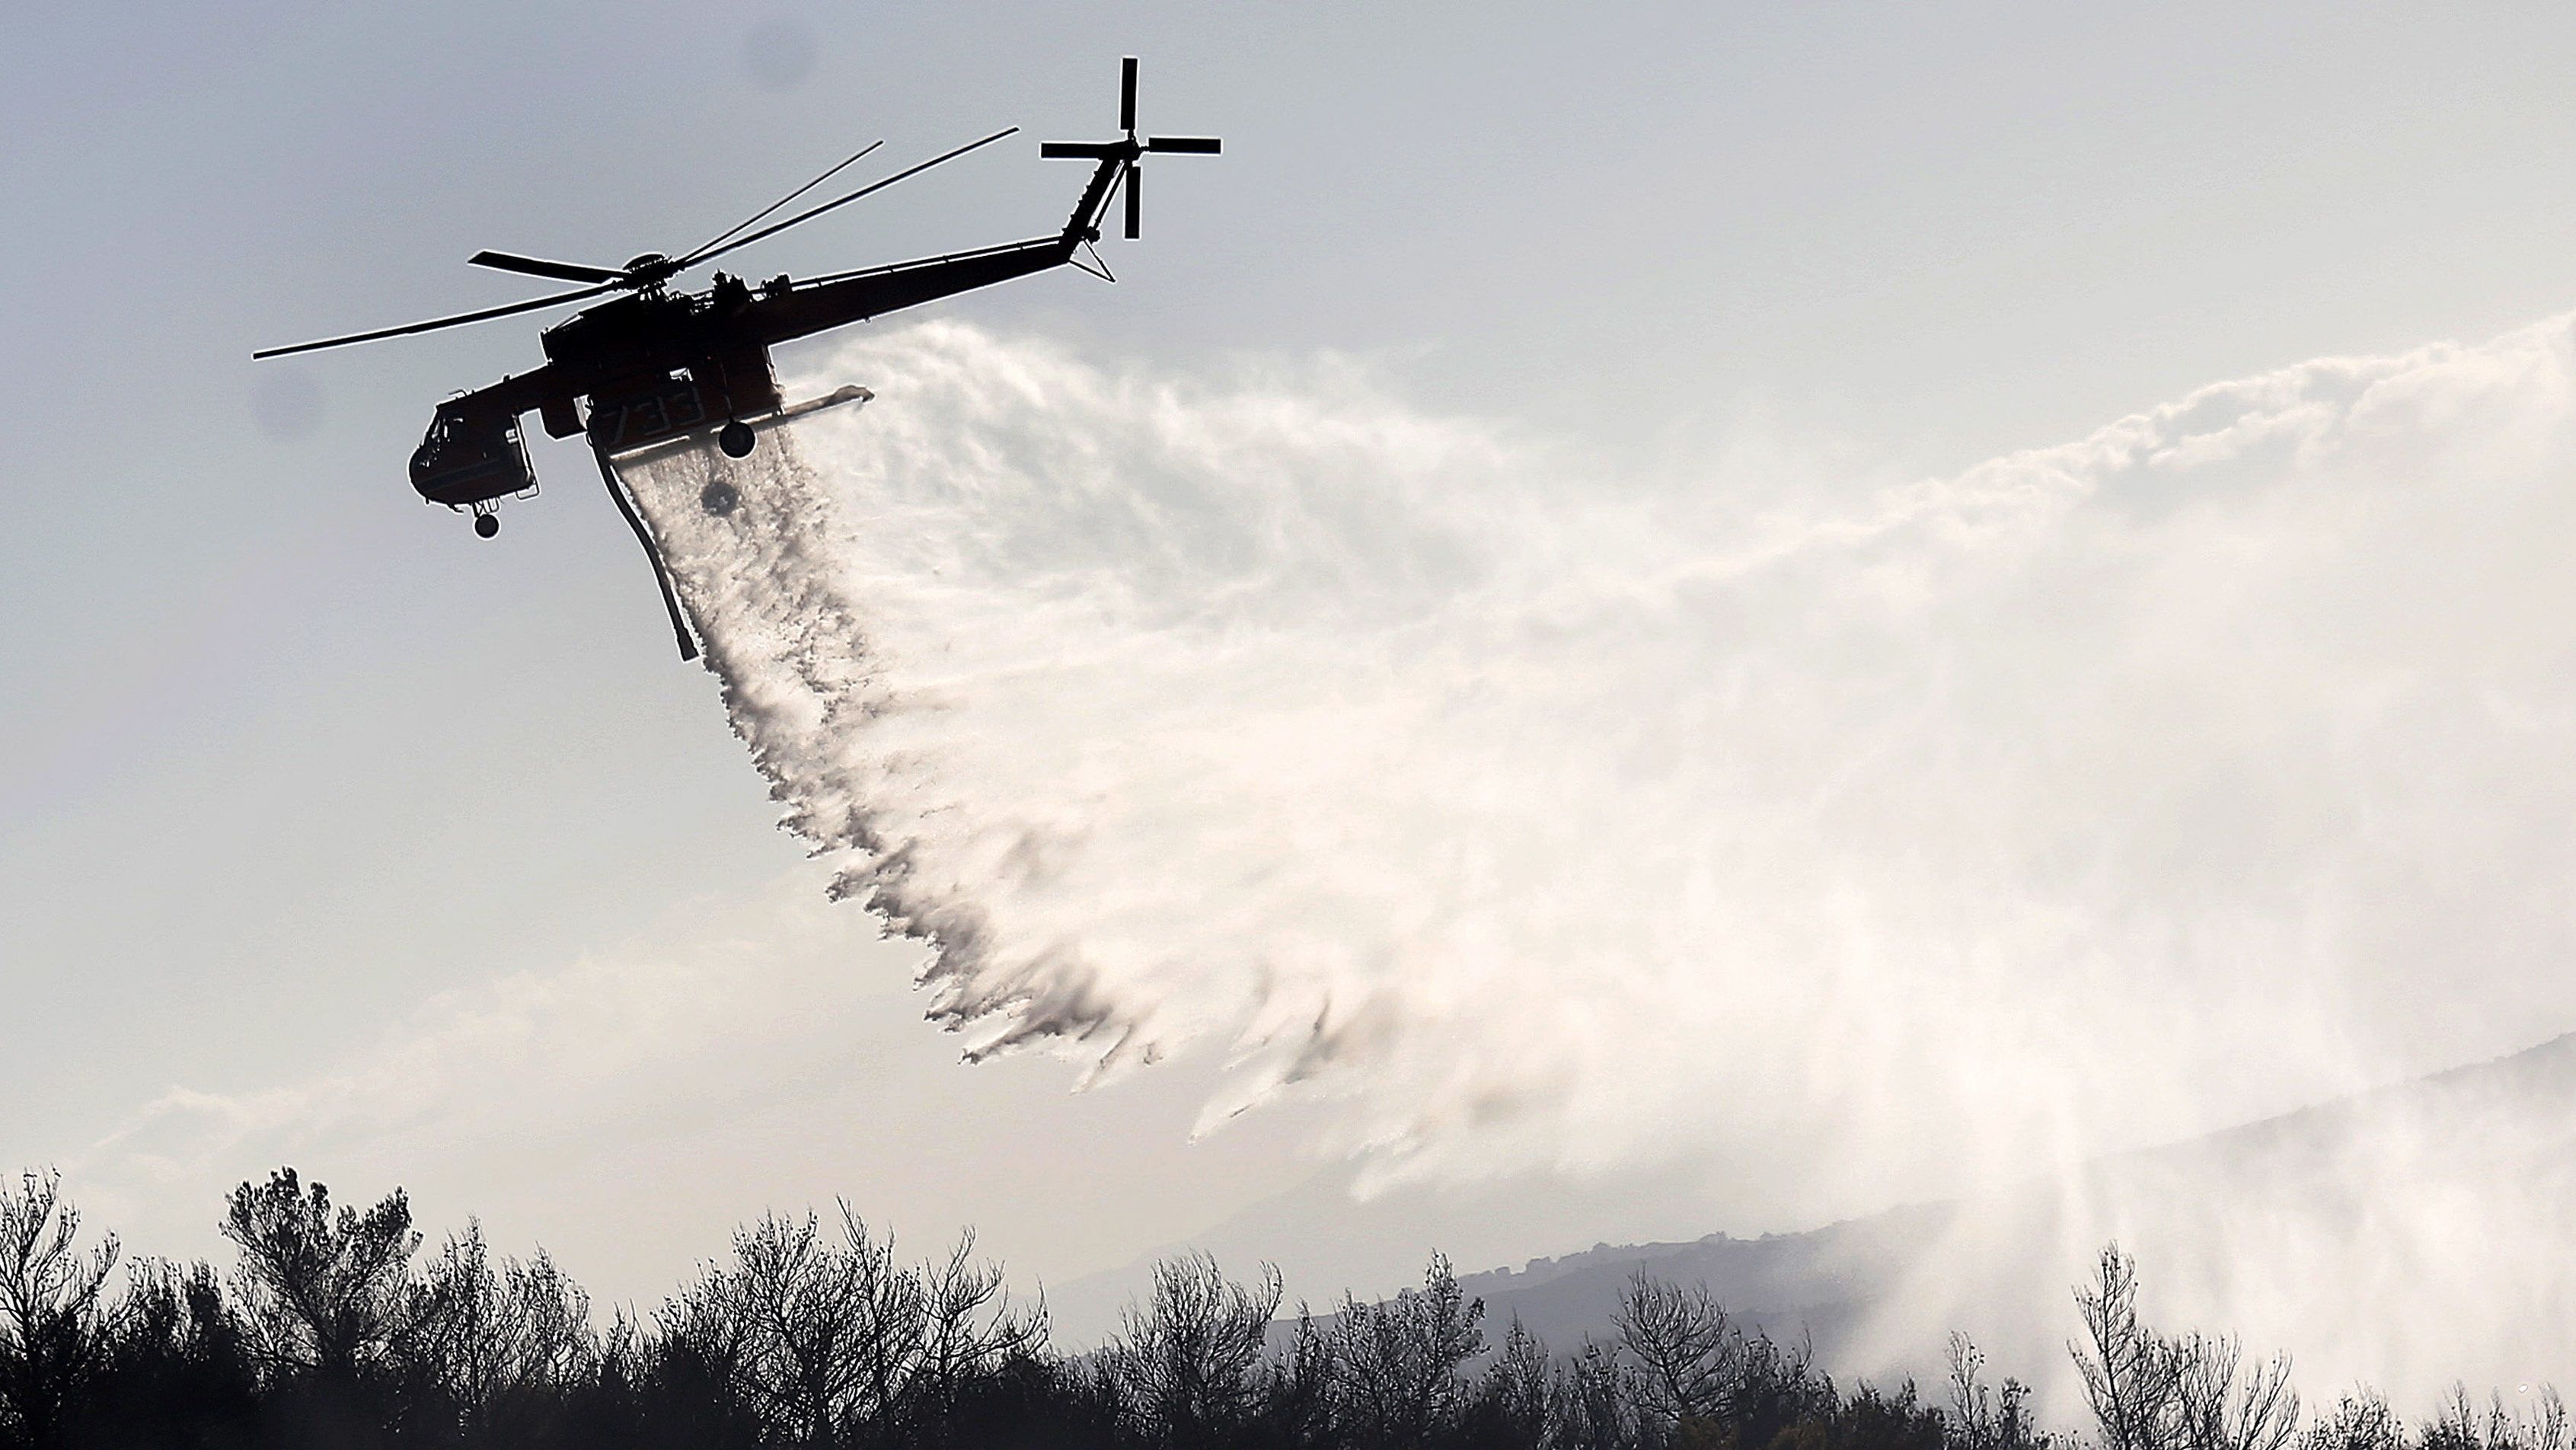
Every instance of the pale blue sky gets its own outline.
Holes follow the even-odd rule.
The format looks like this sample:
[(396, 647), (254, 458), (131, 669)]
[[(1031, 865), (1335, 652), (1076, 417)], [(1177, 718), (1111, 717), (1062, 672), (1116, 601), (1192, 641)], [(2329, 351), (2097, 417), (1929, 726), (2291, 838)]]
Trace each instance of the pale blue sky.
[[(12, 262), (0, 292), (0, 477), (14, 503), (0, 568), (0, 1165), (76, 1159), (172, 1086), (250, 1096), (363, 1057), (440, 995), (682, 937), (692, 912), (730, 920), (799, 862), (698, 671), (673, 661), (646, 573), (573, 446), (538, 446), (548, 493), (487, 546), (406, 488), (402, 466), (438, 398), (535, 361), (535, 324), (517, 320), (254, 368), (251, 348), (509, 300), (518, 284), (462, 265), (482, 246), (605, 264), (707, 236), (871, 137), (893, 165), (1016, 121), (1028, 134), (761, 249), (747, 270), (805, 273), (1052, 230), (1082, 179), (1033, 143), (1106, 133), (1119, 54), (1142, 54), (1144, 127), (1224, 135), (1224, 158), (1156, 166), (1142, 244), (1112, 250), (1118, 289), (1067, 274), (1020, 283), (937, 310), (1175, 372), (1245, 353), (1371, 357), (1423, 408), (1498, 418), (1619, 460), (1690, 450), (1756, 419), (1897, 469), (1936, 472), (2070, 436), (2193, 387), (2310, 357), (2485, 335), (2576, 303), (2575, 12), (2542, 6), (916, 6), (463, 5), (170, 5), (18, 14), (0, 56), (0, 173)], [(1193, 1150), (1181, 1141), (1202, 1083), (1184, 1069), (1068, 1106), (1053, 1062), (962, 1069), (893, 988), (909, 958), (843, 919), (804, 948), (851, 971), (878, 1096), (834, 1080), (834, 1063), (761, 1085), (740, 1123), (845, 1124), (839, 1146), (753, 1155), (760, 1174), (699, 1186), (588, 1264), (555, 1224), (563, 1183), (760, 1138), (649, 1113), (557, 1129), (588, 1149), (447, 1146), (384, 1172), (447, 1182), (433, 1219), (480, 1211), (630, 1294), (661, 1283), (761, 1203), (880, 1193), (914, 1235), (981, 1218), (1005, 1252), (1058, 1276), (1117, 1262), (1299, 1180), (1289, 1118)], [(220, 1189), (266, 1164), (224, 1160), (131, 1225), (142, 1247), (201, 1248)], [(1110, 1161), (1151, 1191), (1048, 1217), (1001, 1198), (1060, 1195)], [(888, 1124), (944, 1111), (962, 1164), (943, 1164)], [(1539, 1217), (1491, 1252), (1548, 1252), (1595, 1231)]]

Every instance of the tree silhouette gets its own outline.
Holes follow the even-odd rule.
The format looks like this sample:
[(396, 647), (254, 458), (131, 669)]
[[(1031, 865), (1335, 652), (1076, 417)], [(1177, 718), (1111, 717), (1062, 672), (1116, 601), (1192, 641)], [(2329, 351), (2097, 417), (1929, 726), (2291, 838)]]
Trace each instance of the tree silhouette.
[(202, 1261), (185, 1267), (162, 1260), (145, 1260), (131, 1266), (126, 1291), (113, 1318), (108, 1364), (75, 1441), (105, 1446), (177, 1445), (244, 1446), (258, 1443), (261, 1398), (258, 1365), (214, 1267)]
[(15, 1191), (0, 1183), (0, 1421), (28, 1445), (48, 1450), (65, 1442), (76, 1403), (106, 1357), (108, 1339), (100, 1295), (119, 1253), (112, 1233), (86, 1251), (76, 1248), (80, 1219), (76, 1209), (61, 1200), (59, 1173), (28, 1171)]
[(1447, 1258), (1434, 1254), (1420, 1290), (1406, 1289), (1390, 1300), (1367, 1304), (1345, 1295), (1332, 1343), (1335, 1358), (1334, 1401), (1346, 1423), (1367, 1443), (1394, 1446), (1430, 1445), (1436, 1432), (1457, 1416), (1467, 1391), (1460, 1367), (1482, 1349), (1482, 1300), (1466, 1300)]
[(1717, 1421), (1732, 1416), (1745, 1380), (1746, 1338), (1703, 1284), (1685, 1288), (1651, 1279), (1641, 1267), (1626, 1284), (1612, 1321), (1621, 1346), (1639, 1368), (1639, 1384), (1652, 1410), (1670, 1425), (1692, 1420)]
[(1985, 1358), (1966, 1334), (1953, 1332), (1948, 1341), (1953, 1439), (1962, 1443), (1958, 1450), (2047, 1450), (2053, 1438), (2035, 1425), (2028, 1404), (2029, 1388), (2017, 1379), (2008, 1376), (1999, 1387), (1988, 1387), (1983, 1378)]
[(411, 1288), (397, 1340), (405, 1379), (440, 1419), (470, 1444), (524, 1441), (539, 1434), (569, 1390), (596, 1376), (600, 1342), (590, 1323), (590, 1297), (561, 1273), (541, 1249), (525, 1261), (504, 1258), (495, 1268), (477, 1222), (470, 1221), (465, 1235), (448, 1238)]
[(316, 1181), (306, 1192), (292, 1167), (278, 1169), (265, 1185), (241, 1184), (231, 1194), (220, 1228), (241, 1252), (236, 1288), (252, 1344), (273, 1374), (290, 1377), (305, 1371), (329, 1380), (353, 1380), (380, 1367), (396, 1346), (411, 1288), (407, 1261), (420, 1244), (404, 1193), (399, 1188), (364, 1214), (344, 1205), (334, 1213), (326, 1186)]
[[(945, 1256), (909, 1266), (845, 1204), (833, 1229), (816, 1215), (768, 1215), (735, 1231), (729, 1251), (643, 1320), (619, 1309), (599, 1328), (588, 1296), (544, 1254), (496, 1256), (473, 1220), (425, 1260), (401, 1191), (361, 1213), (285, 1169), (228, 1195), (220, 1226), (239, 1254), (229, 1278), (207, 1263), (135, 1262), (112, 1297), (115, 1239), (81, 1245), (78, 1216), (49, 1172), (0, 1185), (0, 1450), (397, 1450), (1178, 1450), (2054, 1450), (2073, 1442), (2036, 1424), (2019, 1380), (1988, 1386), (1983, 1355), (1953, 1335), (1947, 1407), (1925, 1406), (1911, 1385), (1837, 1387), (1807, 1350), (1746, 1329), (1703, 1287), (1634, 1277), (1622, 1292), (1609, 1339), (1555, 1354), (1515, 1322), (1493, 1348), (1446, 1258), (1433, 1257), (1419, 1286), (1374, 1303), (1346, 1293), (1331, 1314), (1283, 1320), (1277, 1271), (1238, 1284), (1202, 1254), (1165, 1261), (1110, 1343), (1086, 1355), (1052, 1348), (1043, 1302), (1019, 1307), (965, 1234)], [(2139, 1313), (2137, 1267), (2114, 1244), (2075, 1296), (2082, 1336), (2071, 1344), (2100, 1450), (2575, 1450), (2564, 1402), (2547, 1390), (2525, 1411), (2458, 1393), (2434, 1420), (2410, 1429), (2376, 1395), (2356, 1391), (2304, 1430), (2283, 1357), (2249, 1366), (2234, 1338), (2159, 1334)]]
[(2070, 1346), (2105, 1450), (2282, 1450), (2298, 1434), (2299, 1400), (2289, 1383), (2289, 1359), (2279, 1355), (2246, 1371), (2239, 1343), (2231, 1336), (2163, 1336), (2145, 1324), (2137, 1308), (2138, 1278), (2134, 1263), (2114, 1243), (2098, 1257), (2094, 1283), (2077, 1291), (2076, 1299), (2086, 1338)]
[(2071, 1345), (2087, 1403), (2098, 1428), (2104, 1450), (2175, 1450), (2178, 1440), (2178, 1401), (2182, 1367), (2175, 1349), (2145, 1326), (2137, 1309), (2138, 1280), (2134, 1263), (2115, 1244), (2106, 1247), (2098, 1259), (2095, 1281), (2075, 1293), (2085, 1338)]
[(1264, 1265), (1257, 1285), (1247, 1287), (1227, 1281), (1212, 1256), (1194, 1254), (1157, 1264), (1150, 1306), (1128, 1309), (1119, 1338), (1098, 1356), (1098, 1369), (1129, 1409), (1131, 1435), (1145, 1445), (1178, 1447), (1236, 1444), (1265, 1407), (1269, 1387), (1264, 1363), (1268, 1332), (1283, 1295), (1276, 1267)]

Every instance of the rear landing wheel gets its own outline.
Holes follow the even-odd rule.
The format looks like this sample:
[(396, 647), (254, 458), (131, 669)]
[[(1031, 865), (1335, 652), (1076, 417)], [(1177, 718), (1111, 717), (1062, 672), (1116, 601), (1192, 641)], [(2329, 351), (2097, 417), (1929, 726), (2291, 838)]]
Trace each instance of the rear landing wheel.
[(718, 438), (719, 446), (726, 456), (738, 459), (748, 456), (754, 450), (755, 436), (750, 426), (738, 420), (727, 423), (719, 433)]
[(475, 516), (473, 526), (475, 532), (480, 538), (489, 539), (495, 537), (499, 531), (499, 523), (496, 513), (483, 513)]

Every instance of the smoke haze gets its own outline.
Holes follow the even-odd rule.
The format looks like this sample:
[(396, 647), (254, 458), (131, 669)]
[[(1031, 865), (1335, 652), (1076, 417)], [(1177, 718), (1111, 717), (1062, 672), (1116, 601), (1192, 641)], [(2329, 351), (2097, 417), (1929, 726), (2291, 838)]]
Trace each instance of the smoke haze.
[(1714, 1215), (1729, 1226), (1793, 1225), (1927, 1194), (1962, 1192), (2526, 1045), (2576, 1022), (2568, 884), (2576, 864), (2576, 577), (2571, 575), (2571, 318), (2480, 344), (2312, 362), (2205, 389), (2069, 442), (1914, 481), (1752, 444), (1694, 467), (1617, 465), (1520, 426), (1423, 414), (1362, 367), (1282, 364), (1213, 382), (1097, 367), (1051, 345), (943, 323), (874, 335), (834, 354), (815, 386), (861, 381), (877, 398), (771, 435), (749, 461), (688, 454), (630, 470), (744, 736), (793, 828), (891, 928), (927, 939), (931, 1012), (980, 1052), (1049, 1043), (1112, 1072), (1196, 1045), (1234, 1063), (1203, 1127), (1285, 1090), (1332, 1100), (1330, 1150), (1363, 1154), (1380, 1182), (1543, 1169), (1579, 1176), (1684, 1160), (1719, 1165)]

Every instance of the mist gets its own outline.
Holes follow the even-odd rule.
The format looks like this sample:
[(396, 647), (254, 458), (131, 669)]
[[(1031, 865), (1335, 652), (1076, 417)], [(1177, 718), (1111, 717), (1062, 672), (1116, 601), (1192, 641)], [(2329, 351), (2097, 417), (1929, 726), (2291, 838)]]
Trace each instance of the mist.
[[(1377, 1184), (1543, 1171), (1581, 1179), (1681, 1161), (1716, 1165), (1711, 1227), (1795, 1227), (1928, 1195), (1993, 1194), (2085, 1161), (2522, 1047), (2576, 1024), (2568, 884), (2576, 864), (2571, 326), (2559, 317), (2482, 344), (2310, 361), (2153, 407), (2078, 439), (1921, 480), (1853, 464), (1846, 449), (1748, 437), (1706, 459), (1649, 463), (1521, 422), (1429, 414), (1364, 364), (1248, 362), (1215, 379), (1100, 366), (1051, 343), (944, 323), (878, 333), (839, 350), (791, 395), (861, 381), (876, 399), (808, 420), (739, 464), (695, 453), (629, 469), (742, 736), (795, 832), (838, 869), (839, 891), (923, 943), (927, 1010), (978, 1055), (1028, 1046), (1070, 1054), (1094, 1077), (1194, 1049), (1232, 1064), (1201, 1130), (1284, 1093), (1329, 1101), (1321, 1152), (1360, 1156)], [(2202, 1263), (2181, 1297), (2216, 1326), (2316, 1339), (2322, 1313), (2227, 1289)], [(2564, 1214), (2525, 1179), (2481, 1207), (2492, 1232), (2564, 1249)], [(2534, 1301), (2447, 1303), (2443, 1315), (2529, 1330), (2568, 1302), (2563, 1251)], [(2327, 1345), (2332, 1372), (2404, 1375), (2396, 1321)], [(1983, 1252), (1909, 1305), (1929, 1325), (2006, 1271)], [(2416, 1213), (2373, 1220), (2420, 1285), (2440, 1278)], [(2065, 1285), (2091, 1246), (2017, 1243), (2030, 1281)], [(2410, 1159), (2360, 1147), (2384, 1192), (2411, 1191)]]

